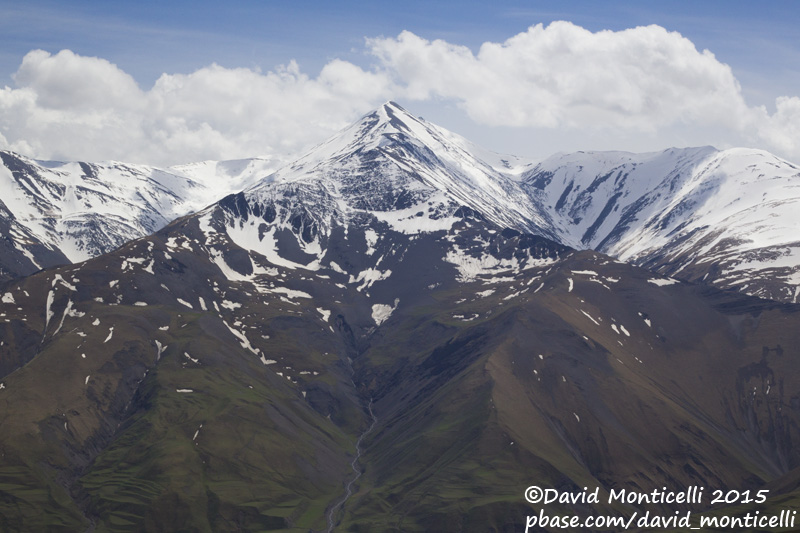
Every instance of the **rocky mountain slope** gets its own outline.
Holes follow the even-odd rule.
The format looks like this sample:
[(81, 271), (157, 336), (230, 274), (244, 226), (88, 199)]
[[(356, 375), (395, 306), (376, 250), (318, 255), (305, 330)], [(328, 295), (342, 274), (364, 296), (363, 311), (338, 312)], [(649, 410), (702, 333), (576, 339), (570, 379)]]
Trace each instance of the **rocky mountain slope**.
[(797, 465), (798, 416), (794, 407), (800, 380), (792, 350), (798, 345), (797, 309), (706, 292), (588, 252), (575, 253), (553, 242), (505, 230), (469, 215), (453, 217), (450, 227), (406, 234), (371, 216), (332, 231), (316, 268), (303, 268), (288, 243), (303, 243), (303, 226), (283, 231), (275, 252), (286, 264), (237, 245), (225, 232), (210, 230), (215, 214), (232, 215), (225, 205), (82, 264), (41, 272), (5, 288), (2, 359), (23, 353), (23, 359), (4, 369), (0, 394), (3, 421), (2, 514), (9, 529), (80, 529), (92, 524), (100, 531), (169, 530), (181, 526), (204, 531), (275, 529), (326, 530), (328, 511), (343, 497), (357, 438), (377, 419), (373, 431), (363, 440), (359, 467), (365, 471), (349, 501), (331, 518), (339, 529), (476, 531), (524, 523), (523, 489), (535, 481), (547, 486), (620, 488), (703, 485), (758, 488), (791, 472)]
[[(541, 167), (510, 173), (511, 162), (479, 160), (467, 143), (388, 104), (325, 144), (252, 187), (96, 258), (35, 273), (0, 287), (0, 528), (9, 530), (94, 531), (522, 531), (527, 515), (537, 512), (522, 496), (531, 484), (568, 490), (705, 486), (746, 490), (772, 488), (770, 503), (792, 498), (800, 456), (800, 367), (796, 358), (800, 332), (799, 307), (668, 278), (590, 250), (578, 251), (549, 237), (573, 238), (587, 230), (567, 234), (562, 217), (581, 201), (569, 191), (559, 207), (545, 208), (557, 191), (558, 172), (545, 184)], [(552, 512), (631, 514), (630, 506), (551, 506)], [(656, 505), (649, 510), (666, 514), (703, 507)]]
[[(406, 206), (395, 224), (406, 224), (424, 196), (434, 204), (453, 203), (465, 206), (498, 225), (547, 237), (570, 247), (596, 250), (664, 274), (785, 302), (795, 302), (800, 294), (798, 266), (798, 167), (765, 152), (745, 149), (717, 150), (711, 147), (667, 150), (648, 154), (614, 152), (556, 155), (535, 165), (513, 157), (490, 153), (456, 135), (416, 117), (391, 101), (302, 157), (283, 167), (278, 159), (199, 163), (163, 170), (138, 165), (36, 162), (10, 153), (0, 154), (4, 164), (0, 169), (3, 196), (0, 200), (0, 250), (0, 280), (28, 274), (41, 267), (88, 259), (154, 231), (178, 217), (196, 211), (233, 192), (262, 189), (267, 196), (274, 194), (273, 183), (308, 191), (307, 184), (320, 190), (309, 198), (314, 203), (327, 194), (329, 203), (320, 209), (332, 212), (331, 198), (344, 198), (351, 209), (385, 212), (391, 206)], [(370, 172), (368, 180), (353, 178)]]
[[(586, 153), (556, 156), (529, 168), (495, 155), (490, 155), (461, 138), (413, 116), (395, 104), (389, 103), (290, 165), (279, 170), (247, 194), (275, 194), (281, 187), (320, 187), (320, 194), (309, 198), (310, 204), (319, 205), (322, 196), (330, 194), (324, 211), (334, 212), (331, 197), (350, 199), (349, 208), (382, 212), (398, 204), (411, 214), (422, 198), (434, 197), (468, 207), (498, 225), (540, 235), (578, 249), (597, 250), (667, 275), (733, 289), (764, 298), (794, 303), (800, 291), (797, 250), (797, 239), (800, 169), (763, 151), (739, 149), (720, 151), (712, 148), (674, 149), (652, 154)], [(395, 222), (396, 226), (412, 222), (409, 216)], [(369, 153), (371, 159), (355, 156)]]
[(558, 226), (559, 241), (572, 246), (597, 250), (668, 275), (734, 289), (764, 298), (796, 303), (800, 286), (800, 243), (796, 231), (800, 221), (800, 168), (760, 150), (734, 149), (720, 151), (707, 147), (647, 154), (611, 153), (579, 153), (551, 157), (523, 174), (522, 187), (544, 208), (549, 209)]
[(110, 251), (125, 243), (156, 231), (178, 217), (203, 208), (229, 193), (248, 187), (276, 168), (276, 162), (268, 159), (199, 163), (164, 170), (152, 167), (114, 162), (99, 163), (37, 161), (9, 152), (0, 152), (0, 250), (0, 280), (26, 275), (49, 266), (82, 261)]

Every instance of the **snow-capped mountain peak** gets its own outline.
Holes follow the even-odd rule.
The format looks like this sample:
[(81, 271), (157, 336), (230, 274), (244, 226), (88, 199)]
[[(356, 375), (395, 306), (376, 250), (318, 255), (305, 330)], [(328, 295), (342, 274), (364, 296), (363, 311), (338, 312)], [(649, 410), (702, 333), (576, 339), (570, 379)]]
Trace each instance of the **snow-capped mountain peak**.
[[(766, 298), (796, 302), (800, 296), (800, 245), (797, 238), (800, 170), (794, 165), (759, 150), (737, 149), (720, 151), (710, 147), (671, 149), (653, 153), (587, 152), (555, 155), (519, 173), (523, 161), (489, 152), (444, 129), (413, 115), (394, 102), (387, 102), (287, 165), (274, 158), (199, 163), (164, 169), (114, 162), (96, 164), (36, 161), (3, 151), (0, 169), (0, 227), (1, 279), (23, 275), (51, 265), (86, 259), (156, 230), (177, 217), (204, 208), (228, 194), (244, 191), (220, 202), (226, 215), (214, 230), (230, 229), (233, 239), (247, 249), (258, 249), (268, 257), (274, 249), (250, 215), (273, 227), (276, 240), (280, 228), (296, 235), (305, 256), (292, 258), (292, 264), (313, 265), (322, 255), (325, 240), (336, 227), (349, 227), (351, 220), (374, 231), (376, 222), (401, 233), (416, 234), (450, 228), (458, 216), (469, 212), (498, 226), (542, 236), (574, 248), (597, 250), (666, 274), (737, 289)], [(253, 235), (243, 236), (245, 222)]]
[(320, 165), (329, 165), (333, 162), (341, 161), (355, 154), (388, 148), (399, 143), (403, 143), (433, 152), (440, 156), (451, 155), (447, 158), (454, 161), (453, 151), (468, 159), (474, 159), (464, 145), (469, 144), (466, 140), (412, 115), (399, 105), (390, 101), (364, 116), (335, 135), (312, 149), (289, 166), (291, 170), (280, 173), (280, 178), (284, 180), (295, 179), (314, 171)]
[(669, 275), (735, 288), (763, 297), (795, 302), (799, 295), (798, 243), (792, 228), (797, 227), (796, 166), (762, 152), (744, 149), (720, 151), (712, 147), (674, 148), (655, 153), (587, 152), (555, 155), (516, 176), (483, 159), (486, 153), (459, 136), (412, 115), (394, 102), (388, 102), (261, 182), (236, 201), (228, 200), (231, 236), (244, 247), (268, 255), (278, 249), (272, 240), (266, 247), (261, 240), (267, 230), (249, 230), (259, 239), (240, 239), (243, 230), (237, 214), (251, 213), (298, 236), (298, 246), (315, 248), (302, 265), (321, 259), (325, 240), (335, 226), (347, 227), (355, 217), (370, 226), (375, 219), (395, 230), (411, 234), (449, 229), (462, 206), (493, 224), (545, 237), (578, 249), (595, 249)]
[[(505, 157), (480, 149), (462, 137), (412, 115), (396, 103), (387, 102), (257, 185), (251, 192), (265, 200), (274, 196), (274, 184), (305, 183), (321, 186), (352, 209), (382, 212), (408, 209), (427, 203), (422, 209), (438, 219), (444, 211), (453, 212), (461, 206), (468, 206), (499, 225), (510, 227), (522, 226), (529, 231), (552, 237), (551, 224), (516, 184), (514, 176), (497, 168), (506, 166), (511, 159), (518, 167), (519, 161), (510, 156)], [(488, 156), (486, 161), (476, 154)], [(434, 203), (440, 207), (429, 210)]]

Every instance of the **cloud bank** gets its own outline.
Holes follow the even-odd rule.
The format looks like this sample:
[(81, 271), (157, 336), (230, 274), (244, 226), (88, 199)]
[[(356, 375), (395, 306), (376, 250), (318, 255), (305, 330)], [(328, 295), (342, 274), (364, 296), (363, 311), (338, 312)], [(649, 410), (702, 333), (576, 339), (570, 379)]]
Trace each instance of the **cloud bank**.
[(0, 93), (0, 145), (24, 154), (41, 158), (99, 160), (112, 159), (165, 165), (207, 159), (221, 159), (295, 152), (321, 136), (337, 130), (389, 94), (386, 76), (365, 71), (349, 63), (338, 61), (329, 62), (315, 79), (303, 74), (294, 62), (273, 72), (263, 73), (247, 69), (227, 69), (214, 64), (189, 74), (163, 74), (150, 90), (142, 90), (132, 77), (104, 59), (79, 56), (66, 49), (54, 55), (36, 49), (26, 55), (14, 77), (17, 88), (4, 88)]
[(658, 140), (661, 131), (710, 133), (707, 143), (742, 144), (763, 148), (800, 162), (800, 97), (779, 97), (771, 114), (764, 107), (747, 105), (733, 71), (708, 51), (698, 51), (690, 40), (656, 25), (619, 31), (592, 32), (568, 22), (556, 22), (547, 26), (537, 25), (501, 43), (485, 42), (477, 51), (441, 40), (429, 41), (407, 31), (394, 38), (367, 38), (366, 49), (373, 62), (368, 68), (333, 59), (314, 77), (302, 72), (295, 62), (268, 72), (211, 65), (188, 74), (163, 74), (150, 89), (142, 89), (132, 77), (105, 59), (80, 56), (66, 49), (54, 54), (37, 49), (26, 55), (14, 77), (15, 86), (0, 89), (0, 147), (40, 158), (97, 160), (114, 159), (164, 165), (199, 160), (296, 153), (323, 139), (385, 100), (396, 99), (413, 107), (414, 101), (453, 103), (478, 125), (516, 127), (520, 136), (555, 130), (589, 132), (613, 139), (645, 134)]

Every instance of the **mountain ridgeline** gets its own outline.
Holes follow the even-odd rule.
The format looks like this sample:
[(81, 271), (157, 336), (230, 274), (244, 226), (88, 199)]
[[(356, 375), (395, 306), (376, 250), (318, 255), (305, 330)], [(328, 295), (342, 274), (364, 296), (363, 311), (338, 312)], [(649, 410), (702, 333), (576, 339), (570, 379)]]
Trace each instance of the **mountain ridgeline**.
[[(798, 223), (798, 167), (761, 150), (700, 148), (672, 149), (657, 153), (585, 152), (554, 156), (536, 164), (486, 151), (456, 135), (414, 116), (391, 101), (293, 162), (285, 165), (286, 157), (191, 164), (165, 169), (113, 162), (97, 164), (38, 161), (1, 151), (0, 180), (5, 193), (0, 201), (0, 230), (3, 236), (0, 280), (29, 274), (40, 268), (79, 261), (106, 253), (131, 240), (148, 235), (173, 220), (207, 206), (230, 192), (261, 190), (270, 195), (275, 183), (291, 183), (302, 188), (310, 179), (336, 185), (333, 197), (355, 198), (350, 207), (364, 211), (398, 210), (414, 205), (420, 190), (440, 193), (451, 201), (468, 207), (498, 225), (541, 236), (573, 248), (595, 250), (663, 274), (785, 302), (797, 302), (799, 281), (800, 245), (794, 231)], [(356, 154), (368, 156), (358, 158), (359, 169), (342, 166)]]
[[(798, 168), (761, 151), (699, 148), (649, 154), (585, 153), (555, 156), (537, 164), (495, 155), (388, 103), (291, 163), (259, 175), (250, 161), (230, 172), (250, 184), (214, 203), (179, 192), (201, 180), (184, 168), (167, 179), (155, 169), (139, 175), (137, 192), (159, 190), (164, 196), (148, 202), (148, 220), (107, 246), (90, 247), (54, 213), (72, 213), (55, 177), (44, 187), (47, 165), (6, 154), (0, 176), (30, 193), (0, 208), (6, 245), (18, 267), (0, 289), (0, 531), (523, 531), (533, 508), (523, 497), (528, 485), (578, 491), (584, 488), (643, 490), (697, 486), (771, 491), (768, 506), (800, 504), (800, 364), (793, 204)], [(577, 504), (548, 507), (554, 513), (630, 515), (637, 507)], [(703, 505), (653, 505), (652, 512), (706, 511)], [(97, 232), (110, 236), (115, 225), (97, 213)], [(24, 198), (46, 199), (35, 212)]]
[(274, 170), (278, 163), (270, 158), (220, 162), (205, 162), (162, 169), (149, 166), (112, 162), (101, 163), (38, 161), (9, 152), (0, 151), (0, 229), (2, 256), (0, 260), (0, 281), (30, 274), (42, 268), (77, 262), (106, 253), (134, 239), (153, 233), (175, 219), (207, 206), (227, 194), (250, 186), (261, 176)]

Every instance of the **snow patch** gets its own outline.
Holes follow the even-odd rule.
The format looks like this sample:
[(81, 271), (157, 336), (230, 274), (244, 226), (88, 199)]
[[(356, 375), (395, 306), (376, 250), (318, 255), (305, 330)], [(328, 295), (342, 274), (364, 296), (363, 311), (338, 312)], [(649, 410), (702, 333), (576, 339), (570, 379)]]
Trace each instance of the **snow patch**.
[(336, 262), (332, 261), (330, 261), (329, 265), (332, 270), (338, 273), (342, 274), (347, 275), (347, 271), (346, 273)]
[(52, 282), (52, 286), (55, 287), (56, 283), (59, 282), (64, 286), (70, 290), (74, 292), (77, 292), (77, 287), (69, 283), (65, 280), (63, 278), (60, 274), (55, 274), (54, 278)]
[(302, 291), (289, 289), (284, 287), (276, 287), (269, 290), (269, 292), (284, 294), (289, 298), (306, 298), (311, 299), (312, 297), (311, 295)]
[[(258, 355), (261, 353), (261, 350), (252, 346), (250, 342), (245, 335), (245, 334), (237, 330), (232, 327), (223, 319), (223, 323), (229, 330), (239, 341), (242, 348), (246, 349), (252, 352), (253, 354)], [(263, 361), (263, 355), (262, 357), (262, 363)]]
[(158, 362), (167, 346), (163, 345), (160, 341), (156, 340), (155, 339), (156, 348), (157, 346), (157, 351), (156, 362)]
[(494, 276), (500, 272), (509, 271), (515, 273), (534, 268), (543, 267), (554, 263), (557, 259), (537, 259), (529, 256), (521, 261), (515, 256), (510, 259), (499, 259), (489, 254), (483, 253), (477, 257), (467, 253), (455, 244), (447, 253), (444, 259), (448, 263), (454, 264), (459, 274), (458, 280), (462, 282), (468, 282), (476, 280), (480, 276)]
[[(272, 225), (267, 231), (263, 231), (266, 224), (258, 219), (252, 219), (248, 222), (244, 222), (240, 225), (226, 226), (226, 231), (232, 241), (245, 250), (254, 251), (264, 256), (272, 265), (292, 269), (301, 269), (315, 271), (320, 269), (319, 257), (305, 265), (291, 261), (280, 256), (276, 237), (277, 227)], [(311, 247), (321, 255), (321, 250), (318, 250), (319, 246)], [(307, 243), (297, 243), (302, 246)], [(304, 248), (310, 248), (307, 244)]]
[(587, 317), (593, 322), (597, 325), (599, 326), (599, 322), (596, 320), (590, 315), (584, 311), (582, 310), (579, 311), (584, 314)]
[(134, 264), (144, 264), (146, 258), (128, 258), (123, 260), (121, 267), (122, 273), (128, 270), (132, 270)]
[(46, 303), (46, 316), (45, 331), (46, 331), (50, 321), (54, 315), (54, 313), (51, 308), (54, 300), (54, 291), (49, 291)]
[(443, 217), (435, 219), (424, 216), (418, 217), (415, 215), (420, 211), (419, 206), (415, 206), (403, 210), (385, 211), (373, 211), (372, 214), (381, 221), (387, 223), (394, 231), (409, 235), (414, 235), (439, 231), (445, 231), (450, 230), (455, 223), (461, 220), (459, 217)]
[(360, 282), (362, 283), (357, 288), (358, 292), (364, 289), (368, 289), (376, 282), (388, 279), (391, 275), (391, 270), (381, 271), (374, 268), (370, 268), (359, 273), (357, 277), (350, 276), (348, 283), (352, 284)]
[(73, 309), (73, 304), (72, 300), (69, 300), (67, 305), (65, 309), (60, 322), (53, 335), (54, 336), (59, 332), (62, 327), (67, 316), (76, 317), (81, 317), (86, 314)]
[(396, 308), (399, 303), (399, 299), (395, 299), (393, 307), (386, 304), (374, 304), (372, 307), (372, 318), (375, 323), (379, 326), (387, 320), (391, 315)]
[(678, 281), (674, 279), (670, 278), (663, 279), (657, 278), (652, 278), (654, 279), (649, 279), (647, 280), (648, 282), (658, 286), (665, 286), (674, 284), (678, 283)]
[(364, 235), (367, 244), (367, 248), (366, 255), (371, 256), (376, 250), (375, 246), (378, 241), (378, 234), (373, 229), (369, 228), (365, 230)]
[(222, 304), (222, 307), (230, 310), (233, 311), (238, 308), (242, 307), (242, 305), (238, 303), (232, 302), (227, 300), (223, 300)]
[(253, 273), (250, 275), (243, 275), (236, 271), (227, 264), (221, 251), (212, 248), (208, 250), (209, 257), (214, 264), (219, 268), (225, 278), (230, 281), (239, 282), (248, 282), (253, 280), (257, 275), (266, 274), (275, 276), (278, 275), (278, 270), (273, 268), (266, 269), (254, 263), (250, 257), (248, 256)]

